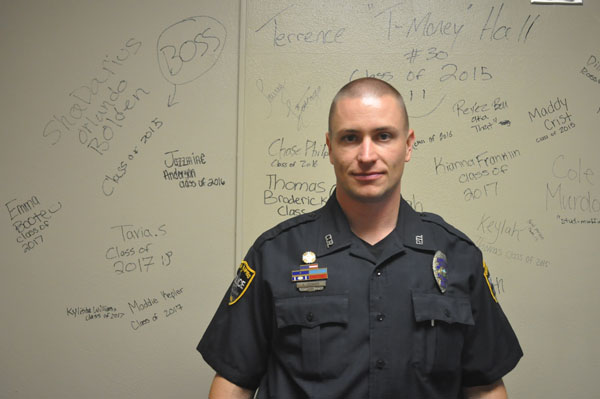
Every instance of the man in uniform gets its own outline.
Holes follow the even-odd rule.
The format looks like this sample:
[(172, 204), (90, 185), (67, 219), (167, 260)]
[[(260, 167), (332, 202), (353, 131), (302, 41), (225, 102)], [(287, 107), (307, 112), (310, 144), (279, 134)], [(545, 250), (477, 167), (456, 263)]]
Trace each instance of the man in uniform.
[(232, 284), (198, 346), (204, 358), (217, 372), (211, 387), (209, 398), (252, 398), (258, 388), (257, 397), (285, 399), (306, 398), (338, 399), (389, 398), (394, 399), (507, 398), (502, 377), (516, 366), (522, 354), (518, 341), (496, 299), (482, 255), (470, 239), (434, 214), (415, 212), (401, 196), (401, 179), (405, 164), (411, 157), (415, 135), (408, 125), (408, 118), (402, 97), (391, 85), (377, 79), (363, 78), (349, 83), (338, 92), (331, 106), (326, 140), (337, 183), (336, 191), (322, 209), (286, 221), (261, 235), (250, 249)]

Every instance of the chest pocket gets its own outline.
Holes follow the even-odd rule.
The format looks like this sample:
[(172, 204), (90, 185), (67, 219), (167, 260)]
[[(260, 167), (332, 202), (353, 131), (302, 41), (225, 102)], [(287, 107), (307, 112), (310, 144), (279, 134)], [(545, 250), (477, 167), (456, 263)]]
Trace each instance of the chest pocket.
[(415, 359), (425, 373), (454, 372), (460, 372), (459, 368), (466, 329), (474, 324), (469, 297), (459, 297), (429, 293), (413, 292), (412, 297), (415, 320), (417, 324), (417, 333), (414, 351)]
[(279, 347), (280, 360), (295, 372), (308, 377), (329, 378), (334, 378), (339, 376), (346, 366), (343, 355), (348, 349), (346, 345), (346, 332), (348, 321), (348, 299), (346, 295), (312, 296), (275, 299), (276, 324), (278, 329), (274, 343)]

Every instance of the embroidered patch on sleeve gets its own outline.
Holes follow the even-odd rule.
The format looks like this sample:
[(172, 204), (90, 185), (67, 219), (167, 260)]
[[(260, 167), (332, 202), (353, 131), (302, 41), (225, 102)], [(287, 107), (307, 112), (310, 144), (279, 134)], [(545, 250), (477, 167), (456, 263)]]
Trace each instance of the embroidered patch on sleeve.
[(246, 261), (242, 261), (242, 262), (238, 268), (236, 275), (232, 283), (230, 293), (229, 305), (232, 305), (238, 301), (244, 294), (250, 285), (256, 274), (256, 272), (250, 267)]
[(497, 304), (497, 299), (496, 295), (489, 270), (487, 265), (485, 261), (483, 261), (484, 275), (485, 278), (492, 297)]

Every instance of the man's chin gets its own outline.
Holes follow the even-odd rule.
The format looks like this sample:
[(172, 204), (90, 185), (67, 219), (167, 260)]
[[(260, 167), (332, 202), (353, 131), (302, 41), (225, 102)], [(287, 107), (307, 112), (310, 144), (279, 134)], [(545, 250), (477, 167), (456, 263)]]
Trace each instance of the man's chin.
[(391, 196), (391, 192), (384, 192), (377, 190), (366, 192), (354, 192), (349, 195), (356, 201), (361, 202), (367, 204), (379, 203), (388, 200)]

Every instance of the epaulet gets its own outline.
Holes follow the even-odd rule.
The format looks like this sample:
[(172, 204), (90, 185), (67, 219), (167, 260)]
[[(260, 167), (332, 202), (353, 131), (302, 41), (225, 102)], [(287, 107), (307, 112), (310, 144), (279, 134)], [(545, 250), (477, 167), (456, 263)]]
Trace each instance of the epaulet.
[(319, 210), (318, 210), (296, 216), (288, 219), (282, 222), (267, 230), (259, 236), (256, 240), (254, 244), (255, 247), (260, 247), (263, 243), (272, 239), (276, 237), (286, 231), (306, 223), (309, 223), (315, 220), (319, 217)]
[(427, 212), (422, 212), (418, 214), (424, 222), (432, 223), (439, 226), (449, 233), (473, 245), (476, 245), (470, 238), (461, 231), (445, 221), (442, 217), (436, 214)]

